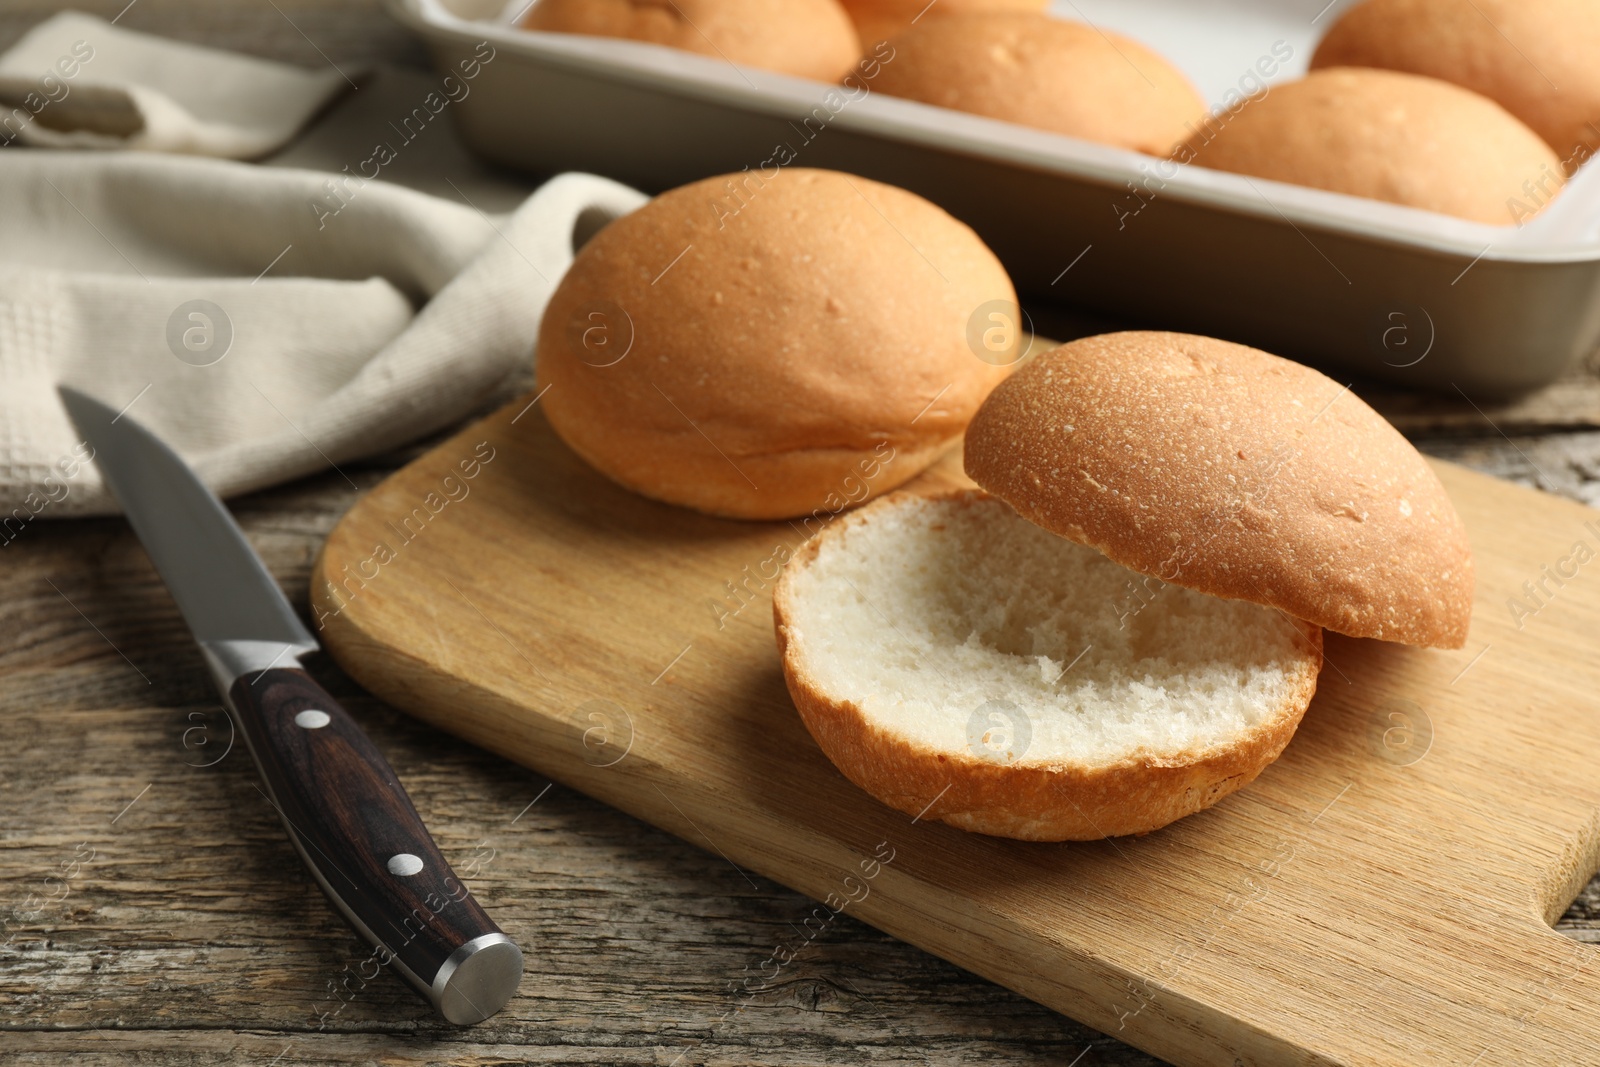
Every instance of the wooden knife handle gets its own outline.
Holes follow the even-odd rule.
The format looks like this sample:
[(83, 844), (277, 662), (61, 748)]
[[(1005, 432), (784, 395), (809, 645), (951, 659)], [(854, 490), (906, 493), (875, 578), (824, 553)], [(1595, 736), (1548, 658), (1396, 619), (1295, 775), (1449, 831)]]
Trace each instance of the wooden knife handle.
[(451, 1022), (468, 1025), (496, 1013), (514, 993), (522, 972), (521, 951), (501, 932), (450, 868), (385, 758), (354, 721), (303, 669), (274, 668), (238, 676), (227, 694), (267, 790), (303, 860), (330, 899), (374, 949), (374, 962), (394, 967)]

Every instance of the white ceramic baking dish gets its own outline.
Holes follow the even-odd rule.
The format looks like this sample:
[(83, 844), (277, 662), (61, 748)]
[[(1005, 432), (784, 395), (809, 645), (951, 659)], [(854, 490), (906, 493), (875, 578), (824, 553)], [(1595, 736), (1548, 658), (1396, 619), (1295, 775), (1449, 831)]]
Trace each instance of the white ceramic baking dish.
[[(495, 50), (454, 110), (469, 147), (495, 162), (539, 174), (584, 169), (654, 192), (717, 173), (772, 167), (772, 160), (849, 171), (917, 191), (972, 225), (1001, 256), (1027, 303), (1056, 303), (1089, 309), (1130, 324), (1195, 331), (1246, 342), (1353, 377), (1373, 377), (1483, 397), (1519, 392), (1547, 383), (1600, 342), (1600, 168), (1586, 167), (1547, 211), (1521, 226), (1493, 227), (1373, 201), (1165, 162), (1139, 154), (885, 96), (822, 84), (636, 42), (519, 31), (510, 22), (525, 0), (390, 0), (391, 13), (424, 38), (441, 70), (454, 69), (486, 40)], [(1316, 41), (1348, 0), (1230, 0), (1057, 0), (1054, 13), (1140, 38), (1180, 66), (1214, 105), (1305, 71)]]

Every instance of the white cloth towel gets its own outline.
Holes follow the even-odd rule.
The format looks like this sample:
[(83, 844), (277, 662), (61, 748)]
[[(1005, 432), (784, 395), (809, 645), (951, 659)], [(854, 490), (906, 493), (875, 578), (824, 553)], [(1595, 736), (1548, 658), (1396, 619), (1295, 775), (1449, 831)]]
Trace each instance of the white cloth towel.
[[(143, 152), (0, 149), (0, 546), (34, 518), (115, 512), (55, 392), (58, 383), (72, 384), (144, 423), (173, 445), (221, 495), (249, 491), (377, 452), (448, 426), (481, 406), (510, 376), (530, 365), (540, 315), (579, 243), (600, 225), (641, 205), (643, 195), (605, 179), (573, 174), (555, 178), (506, 215), (485, 215), (466, 191), (454, 202), (379, 180), (361, 182), (333, 172), (372, 151), (370, 141), (344, 146), (323, 144), (328, 171), (279, 167)], [(495, 191), (464, 161), (457, 188)], [(449, 177), (429, 171), (429, 185)]]
[(317, 112), (356, 83), (339, 70), (314, 71), (135, 33), (82, 13), (67, 11), (40, 23), (0, 57), (0, 103), (10, 110), (0, 114), (0, 141), (52, 147), (119, 148), (189, 153), (244, 159), (257, 158), (282, 146)]

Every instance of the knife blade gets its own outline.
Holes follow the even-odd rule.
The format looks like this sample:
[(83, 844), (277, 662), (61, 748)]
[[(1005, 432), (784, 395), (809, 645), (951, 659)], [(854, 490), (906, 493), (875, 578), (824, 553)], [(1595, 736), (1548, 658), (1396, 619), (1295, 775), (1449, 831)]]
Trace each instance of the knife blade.
[(68, 386), (58, 391), (73, 422), (93, 449), (96, 464), (184, 616), (258, 769), (264, 794), (277, 811), (301, 859), (332, 903), (372, 946), (376, 962), (391, 966), (447, 1020), (460, 1026), (479, 1022), (500, 1010), (516, 991), (524, 968), (521, 951), (492, 921), (447, 863), (386, 759), (349, 715), (297, 662), (319, 648), (225, 507), (174, 451), (137, 421)]

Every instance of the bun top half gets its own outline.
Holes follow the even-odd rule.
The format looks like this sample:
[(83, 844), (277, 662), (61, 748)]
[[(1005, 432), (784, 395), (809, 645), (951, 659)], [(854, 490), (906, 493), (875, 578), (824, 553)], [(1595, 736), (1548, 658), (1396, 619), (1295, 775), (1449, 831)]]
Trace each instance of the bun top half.
[(1463, 524), (1433, 471), (1400, 433), (1345, 387), (1308, 367), (1239, 344), (1177, 333), (1123, 332), (1078, 340), (1036, 357), (998, 387), (976, 414), (966, 437), (966, 473), (1031, 521), (1139, 572), (1212, 595), (1261, 603), (1345, 635), (1457, 649), (1466, 641), (1474, 589), (1473, 557)]

